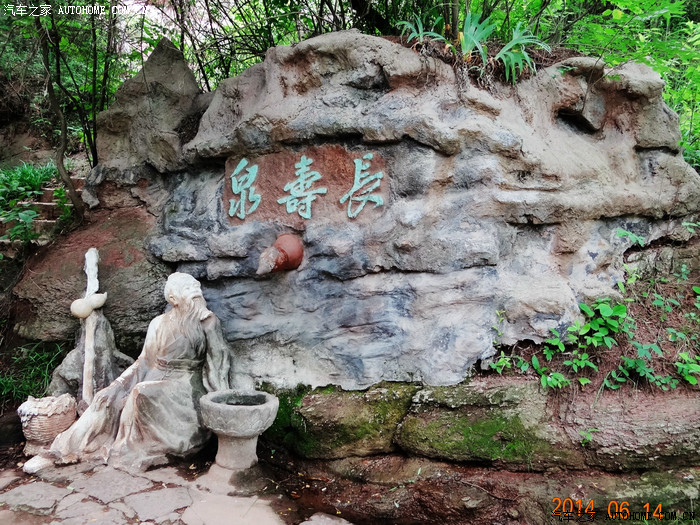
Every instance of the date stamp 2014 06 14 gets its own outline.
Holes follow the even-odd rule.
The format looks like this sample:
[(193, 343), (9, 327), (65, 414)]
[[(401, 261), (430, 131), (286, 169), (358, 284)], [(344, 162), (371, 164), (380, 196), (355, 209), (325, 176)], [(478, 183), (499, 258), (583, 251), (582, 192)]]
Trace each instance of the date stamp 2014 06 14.
[(584, 501), (580, 499), (564, 498), (564, 499), (556, 497), (551, 500), (555, 507), (551, 512), (551, 516), (558, 518), (558, 521), (565, 522), (565, 521), (582, 523), (587, 522), (592, 523), (606, 521), (636, 521), (640, 522), (659, 521), (688, 521), (696, 519), (696, 512), (681, 512), (676, 511), (664, 512), (661, 504), (644, 503), (639, 510), (631, 509), (629, 502), (612, 500), (608, 504), (606, 510), (596, 511), (594, 500)]

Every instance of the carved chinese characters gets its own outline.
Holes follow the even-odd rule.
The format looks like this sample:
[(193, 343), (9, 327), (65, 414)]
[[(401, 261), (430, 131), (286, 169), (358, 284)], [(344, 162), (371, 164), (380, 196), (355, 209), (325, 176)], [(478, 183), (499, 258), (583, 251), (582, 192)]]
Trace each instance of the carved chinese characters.
[(380, 215), (388, 197), (388, 182), (384, 160), (374, 152), (363, 150), (348, 151), (343, 147), (335, 145), (309, 148), (300, 152), (287, 151), (254, 158), (230, 158), (227, 163), (223, 197), (227, 214), (232, 225), (247, 220), (274, 220), (293, 226), (301, 226), (305, 220), (323, 218), (364, 222)]
[(328, 190), (324, 187), (311, 190), (313, 183), (321, 179), (321, 175), (316, 171), (310, 171), (309, 167), (314, 161), (302, 155), (299, 163), (295, 164), (297, 179), (285, 185), (284, 191), (291, 194), (286, 197), (277, 200), (278, 204), (286, 204), (286, 209), (287, 213), (293, 213), (297, 212), (302, 218), (309, 219), (312, 217), (311, 205), (316, 198), (318, 194), (326, 194)]
[(245, 219), (246, 215), (254, 212), (260, 204), (261, 196), (255, 193), (255, 189), (253, 185), (257, 176), (258, 166), (248, 166), (248, 160), (242, 159), (230, 176), (232, 192), (236, 197), (229, 200), (229, 216), (241, 219)]

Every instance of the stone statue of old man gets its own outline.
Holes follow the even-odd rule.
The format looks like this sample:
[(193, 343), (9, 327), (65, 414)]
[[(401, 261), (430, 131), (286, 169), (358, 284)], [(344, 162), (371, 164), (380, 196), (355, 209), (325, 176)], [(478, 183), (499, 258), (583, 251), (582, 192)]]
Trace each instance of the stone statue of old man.
[(166, 454), (183, 455), (193, 452), (204, 445), (210, 434), (202, 425), (199, 410), (199, 399), (205, 393), (229, 388), (230, 354), (221, 331), (219, 319), (206, 307), (199, 282), (190, 275), (175, 272), (167, 280), (163, 294), (173, 308), (150, 323), (142, 352), (134, 364), (107, 387), (97, 393), (91, 405), (70, 428), (56, 437), (50, 449), (51, 458), (58, 464), (97, 459), (126, 470), (144, 470), (150, 466), (167, 462)]

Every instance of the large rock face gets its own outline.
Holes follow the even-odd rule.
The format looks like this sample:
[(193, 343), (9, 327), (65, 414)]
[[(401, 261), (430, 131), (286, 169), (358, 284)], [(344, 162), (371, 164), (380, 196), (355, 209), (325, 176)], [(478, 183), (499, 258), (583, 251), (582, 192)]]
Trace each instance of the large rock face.
[[(192, 84), (178, 82), (178, 87), (142, 95), (168, 101), (166, 116), (152, 123), (172, 154), (138, 138), (154, 117), (138, 91), (117, 100), (109, 115), (128, 115), (137, 121), (117, 128), (102, 118), (101, 141), (115, 141), (101, 150), (102, 167), (95, 169), (87, 187), (97, 199), (105, 176), (118, 184), (133, 184), (146, 177), (149, 191), (132, 188), (160, 219), (147, 238), (147, 247), (157, 258), (201, 279), (209, 306), (220, 318), (237, 358), (237, 371), (282, 388), (300, 383), (361, 388), (382, 381), (416, 381), (439, 385), (459, 383), (477, 362), (491, 357), (501, 311), (500, 343), (547, 338), (551, 328), (562, 328), (578, 318), (578, 301), (614, 294), (615, 283), (623, 277), (622, 258), (631, 241), (616, 234), (621, 227), (651, 240), (682, 235), (679, 225), (700, 211), (700, 178), (680, 156), (677, 117), (662, 103), (662, 80), (647, 67), (629, 63), (611, 73), (596, 59), (576, 58), (540, 71), (534, 77), (489, 93), (456, 76), (451, 66), (383, 39), (342, 31), (268, 51), (266, 61), (219, 85), (192, 139), (177, 131), (204, 101)], [(306, 253), (299, 270), (256, 276), (259, 254), (285, 231), (302, 237)], [(147, 62), (145, 80), (167, 86), (167, 71), (156, 54)]]
[(143, 249), (143, 238), (156, 222), (141, 206), (114, 210), (101, 210), (93, 214), (92, 224), (72, 232), (58, 244), (42, 251), (40, 255), (29, 261), (25, 275), (12, 291), (17, 298), (14, 329), (19, 336), (29, 339), (64, 341), (73, 339), (80, 325), (79, 320), (69, 314), (72, 301), (85, 295), (85, 275), (83, 269), (86, 251), (95, 246), (100, 253), (99, 276), (102, 291), (109, 293), (103, 311), (114, 330), (117, 348), (136, 357), (140, 351), (150, 320), (167, 306), (162, 291), (170, 270), (163, 263), (148, 260), (150, 255)]

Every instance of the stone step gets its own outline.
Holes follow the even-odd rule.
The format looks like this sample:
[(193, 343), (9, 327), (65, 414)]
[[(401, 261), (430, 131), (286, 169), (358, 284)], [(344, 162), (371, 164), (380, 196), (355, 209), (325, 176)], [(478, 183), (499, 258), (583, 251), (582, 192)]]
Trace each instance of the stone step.
[(34, 232), (41, 234), (51, 234), (57, 226), (58, 222), (57, 220), (37, 219), (32, 222), (32, 228)]
[[(58, 224), (58, 220), (50, 219), (36, 219), (32, 221), (32, 231), (41, 234), (51, 234)], [(0, 222), (0, 237), (8, 233), (15, 225), (17, 221), (11, 221), (7, 222)]]
[[(53, 202), (55, 199), (55, 193), (58, 188), (54, 186), (51, 186), (43, 188), (43, 193), (39, 196), (38, 201), (41, 202)], [(81, 195), (84, 184), (85, 178), (80, 178), (78, 179), (74, 179), (74, 183), (77, 194)], [(66, 199), (70, 200), (67, 194), (66, 195)]]
[[(20, 202), (19, 205), (25, 205), (35, 210), (39, 213), (39, 218), (49, 220), (58, 219), (64, 211), (56, 202)], [(66, 206), (72, 207), (72, 204), (67, 204)]]

